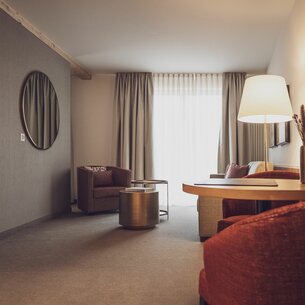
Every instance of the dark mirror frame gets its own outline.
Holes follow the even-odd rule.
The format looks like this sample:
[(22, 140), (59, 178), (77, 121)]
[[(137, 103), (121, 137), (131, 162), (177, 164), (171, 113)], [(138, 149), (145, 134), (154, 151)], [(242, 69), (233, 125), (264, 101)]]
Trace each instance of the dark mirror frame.
[(21, 93), (21, 105), (20, 109), (23, 126), (29, 140), (34, 147), (41, 150), (45, 150), (51, 147), (57, 137), (59, 131), (60, 119), (59, 105), (57, 95), (54, 87), (47, 75), (39, 71), (31, 71), (26, 77), (23, 83)]

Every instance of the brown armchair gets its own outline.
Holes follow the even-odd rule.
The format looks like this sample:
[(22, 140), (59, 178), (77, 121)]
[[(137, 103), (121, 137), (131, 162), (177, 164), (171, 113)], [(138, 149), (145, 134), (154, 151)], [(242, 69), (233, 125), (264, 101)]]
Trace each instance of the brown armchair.
[(235, 224), (206, 241), (204, 245), (204, 262), (205, 268), (200, 272), (199, 283), (200, 304), (219, 305), (293, 305), (305, 305), (305, 202), (280, 207), (248, 218)]
[(78, 201), (78, 208), (88, 213), (99, 212), (109, 210), (115, 210), (119, 208), (119, 191), (131, 186), (131, 171), (117, 167), (110, 166), (106, 166), (106, 171), (94, 171), (93, 169), (98, 166), (87, 166), (83, 167), (77, 167)]
[[(221, 231), (233, 224), (248, 217), (255, 214), (256, 208), (256, 202), (253, 200), (249, 200), (223, 199), (222, 205), (223, 211), (223, 220), (218, 221), (217, 228), (217, 232)], [(246, 176), (245, 178), (254, 178), (277, 179), (290, 179), (299, 180), (299, 173), (289, 171), (281, 170), (274, 170), (272, 171), (260, 172)], [(283, 201), (269, 201), (269, 208), (273, 209), (287, 204), (296, 203), (296, 201), (289, 201), (291, 202)]]

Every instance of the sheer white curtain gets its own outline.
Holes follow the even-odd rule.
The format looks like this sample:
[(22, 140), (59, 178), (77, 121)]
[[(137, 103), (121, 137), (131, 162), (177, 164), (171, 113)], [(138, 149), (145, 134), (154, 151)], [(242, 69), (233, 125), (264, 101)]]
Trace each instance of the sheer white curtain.
[(180, 205), (188, 203), (195, 202), (195, 197), (182, 192), (182, 182), (199, 182), (208, 178), (210, 173), (215, 173), (217, 170), (217, 154), (221, 116), (222, 74), (154, 74), (153, 131), (153, 151), (154, 177), (158, 179), (166, 179), (169, 181), (170, 201), (170, 205)]

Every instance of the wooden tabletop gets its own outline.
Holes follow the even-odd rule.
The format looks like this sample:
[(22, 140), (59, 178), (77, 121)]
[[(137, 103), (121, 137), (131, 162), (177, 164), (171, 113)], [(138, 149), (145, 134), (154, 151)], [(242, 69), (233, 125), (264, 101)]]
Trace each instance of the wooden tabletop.
[(232, 186), (210, 185), (205, 185), (183, 184), (183, 190), (184, 192), (200, 196), (221, 198), (240, 199), (263, 200), (305, 200), (305, 184), (301, 184), (299, 180), (273, 179), (277, 182), (278, 186), (266, 187), (268, 186)]

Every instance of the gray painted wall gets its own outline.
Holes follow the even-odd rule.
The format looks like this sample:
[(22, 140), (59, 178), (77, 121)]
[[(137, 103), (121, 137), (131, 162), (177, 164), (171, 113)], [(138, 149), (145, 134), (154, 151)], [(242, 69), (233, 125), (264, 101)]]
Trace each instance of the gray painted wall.
[[(69, 209), (70, 199), (70, 68), (69, 64), (6, 14), (0, 10), (0, 233), (15, 227), (49, 215), (60, 213)], [(43, 151), (35, 149), (28, 140), (20, 142), (20, 134), (23, 130), (20, 114), (20, 93), (23, 82), (27, 74), (34, 70), (39, 70), (48, 75), (57, 93), (60, 110), (60, 125), (58, 137), (50, 149)]]

